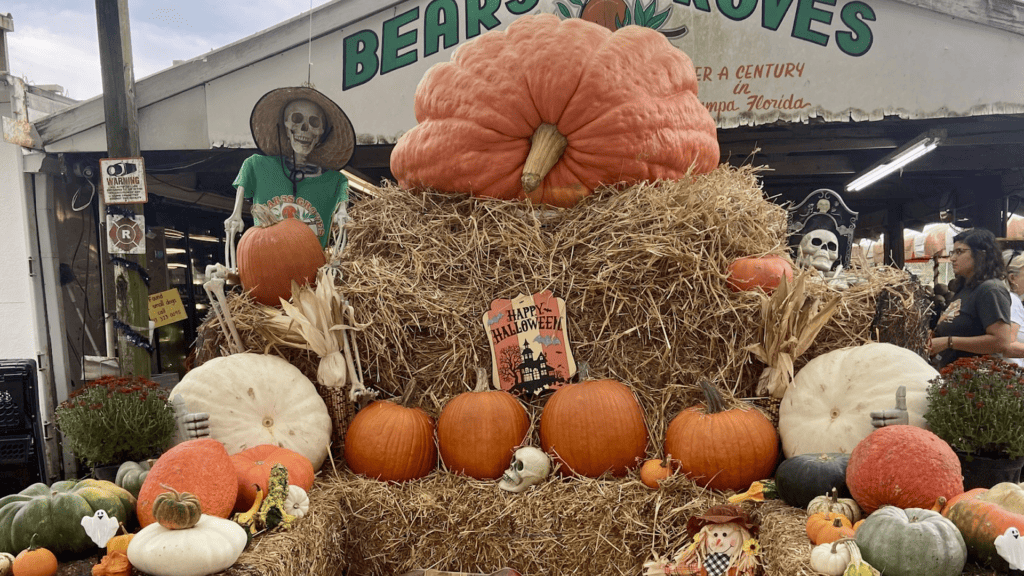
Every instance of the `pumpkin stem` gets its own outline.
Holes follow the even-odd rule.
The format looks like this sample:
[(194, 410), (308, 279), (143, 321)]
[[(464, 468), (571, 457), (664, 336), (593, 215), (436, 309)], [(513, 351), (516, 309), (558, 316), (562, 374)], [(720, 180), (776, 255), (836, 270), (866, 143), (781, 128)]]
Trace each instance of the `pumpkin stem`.
[(941, 513), (947, 502), (946, 497), (940, 495), (937, 499), (931, 510), (937, 512)]
[(838, 539), (832, 543), (831, 551), (832, 555), (837, 553), (837, 546), (841, 543), (843, 543), (856, 540), (854, 538), (844, 537)]
[(478, 365), (475, 370), (477, 378), (475, 392), (485, 392), (490, 390), (490, 382), (487, 374), (488, 370)]
[(251, 208), (251, 213), (257, 226), (263, 228), (271, 226), (281, 221), (282, 219), (279, 215), (275, 214), (266, 204), (253, 204)]
[(561, 157), (568, 143), (567, 138), (559, 132), (556, 125), (545, 123), (538, 126), (531, 139), (531, 147), (524, 165), (521, 181), (524, 192), (529, 193), (536, 189)]
[(407, 408), (415, 392), (417, 387), (415, 377), (412, 377), (407, 384), (400, 400), (400, 404)]
[(702, 380), (697, 383), (705, 395), (706, 401), (706, 414), (716, 414), (726, 411), (725, 403), (718, 389), (706, 380)]
[(590, 379), (590, 372), (589, 365), (586, 361), (582, 361), (577, 363), (577, 373), (578, 381), (582, 382)]

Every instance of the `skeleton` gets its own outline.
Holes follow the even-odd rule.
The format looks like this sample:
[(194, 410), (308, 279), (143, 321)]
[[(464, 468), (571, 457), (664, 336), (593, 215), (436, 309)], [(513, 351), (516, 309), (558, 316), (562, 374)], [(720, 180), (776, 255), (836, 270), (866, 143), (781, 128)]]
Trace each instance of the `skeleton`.
[(185, 441), (209, 436), (209, 414), (204, 412), (196, 413), (190, 412), (183, 397), (178, 393), (171, 401), (173, 406), (177, 428), (175, 436), (175, 443), (180, 443)]
[(530, 487), (543, 481), (548, 475), (550, 471), (550, 460), (544, 452), (535, 447), (522, 447), (515, 451), (514, 456), (509, 468), (504, 474), (499, 483), (499, 488), (514, 493), (521, 493)]
[[(320, 143), (329, 127), (323, 109), (318, 105), (308, 100), (300, 99), (289, 102), (283, 109), (282, 119), (292, 151), (292, 160), (296, 168), (307, 165), (307, 159)], [(226, 243), (225, 248), (225, 262), (228, 269), (233, 271), (237, 270), (236, 250), (236, 239), (244, 230), (244, 222), (241, 215), (245, 196), (243, 187), (239, 186), (236, 191), (236, 197), (232, 213), (225, 222)], [(332, 250), (331, 264), (336, 266), (341, 253), (347, 241), (346, 224), (350, 220), (345, 203), (340, 203), (333, 215), (332, 221), (339, 227)], [(317, 170), (306, 176), (310, 177), (318, 176), (323, 173), (319, 167), (311, 166)]]
[(227, 276), (229, 271), (224, 265), (219, 264), (208, 265), (206, 269), (206, 275), (208, 279), (203, 285), (212, 309), (218, 320), (222, 331), (228, 344), (229, 353), (240, 353), (245, 351), (231, 316), (224, 289)]
[(818, 229), (805, 234), (801, 240), (799, 247), (799, 255), (796, 263), (801, 266), (814, 268), (822, 272), (828, 272), (838, 257), (838, 237), (830, 231), (823, 229)]

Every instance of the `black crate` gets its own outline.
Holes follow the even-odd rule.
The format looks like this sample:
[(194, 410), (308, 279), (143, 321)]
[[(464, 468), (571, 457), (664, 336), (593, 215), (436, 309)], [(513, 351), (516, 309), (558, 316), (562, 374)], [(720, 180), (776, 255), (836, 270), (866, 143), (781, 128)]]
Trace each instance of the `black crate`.
[(0, 437), (0, 496), (17, 493), (34, 483), (42, 481), (42, 461), (40, 456), (39, 447), (32, 435), (25, 434)]
[(28, 433), (36, 434), (39, 429), (39, 410), (38, 391), (36, 381), (36, 363), (32, 360), (0, 360), (0, 435)]

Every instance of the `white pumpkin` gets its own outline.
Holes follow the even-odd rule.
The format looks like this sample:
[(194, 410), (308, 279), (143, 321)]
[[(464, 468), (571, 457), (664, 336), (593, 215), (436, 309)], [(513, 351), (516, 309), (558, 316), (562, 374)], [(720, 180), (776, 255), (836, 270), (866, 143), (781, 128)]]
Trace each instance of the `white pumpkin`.
[(191, 528), (174, 530), (166, 528), (155, 522), (141, 529), (131, 540), (126, 551), (129, 562), (138, 570), (154, 576), (204, 576), (225, 570), (236, 562), (247, 544), (247, 533), (238, 523), (222, 518), (202, 514), (197, 524)]
[(0, 552), (0, 576), (9, 576), (12, 572), (12, 568), (14, 560), (14, 556), (12, 554), (5, 552)]
[(204, 412), (209, 414), (209, 436), (223, 443), (230, 455), (258, 445), (271, 444), (293, 450), (309, 459), (315, 470), (319, 470), (327, 455), (332, 426), (326, 405), (311, 381), (289, 362), (277, 356), (248, 353), (241, 353), (213, 359), (187, 373), (171, 392), (169, 397), (182, 396), (190, 412)]
[(304, 517), (308, 513), (309, 507), (309, 500), (307, 492), (301, 486), (293, 485), (289, 485), (287, 494), (284, 505), (286, 513), (294, 516), (298, 518)]
[(849, 540), (839, 540), (832, 543), (826, 543), (815, 546), (811, 551), (810, 558), (810, 565), (816, 572), (830, 576), (840, 576), (844, 573), (852, 558), (852, 553), (857, 544)]
[(930, 380), (938, 376), (938, 372), (920, 356), (906, 349), (887, 343), (871, 343), (837, 350), (815, 357), (799, 371), (781, 401), (778, 426), (786, 458), (809, 453), (850, 453), (857, 444), (875, 430), (871, 422), (870, 412), (890, 410), (894, 407), (898, 386), (905, 386), (910, 425), (927, 428), (923, 416), (927, 406), (927, 390)]

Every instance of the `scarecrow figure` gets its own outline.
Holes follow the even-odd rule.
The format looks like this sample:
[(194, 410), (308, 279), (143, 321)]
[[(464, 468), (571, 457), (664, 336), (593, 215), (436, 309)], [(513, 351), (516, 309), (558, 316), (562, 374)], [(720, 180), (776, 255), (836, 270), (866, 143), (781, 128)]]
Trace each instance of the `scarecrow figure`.
[(687, 534), (693, 541), (671, 560), (658, 558), (644, 565), (644, 576), (680, 575), (709, 576), (753, 576), (760, 571), (759, 553), (760, 547), (756, 538), (759, 528), (740, 507), (732, 505), (711, 506), (703, 515), (690, 518), (687, 524)]
[(355, 136), (351, 122), (339, 106), (329, 98), (312, 87), (282, 87), (268, 92), (254, 105), (250, 118), (250, 128), (255, 144), (262, 154), (253, 155), (245, 160), (233, 184), (236, 188), (236, 198), (232, 215), (224, 222), (227, 239), (225, 258), (228, 269), (236, 269), (235, 240), (245, 227), (241, 216), (244, 199), (268, 206), (277, 216), (297, 218), (307, 224), (319, 238), (322, 246), (327, 247), (332, 222), (339, 228), (332, 251), (334, 259), (338, 257), (345, 242), (345, 224), (347, 220), (348, 180), (340, 171), (350, 160), (354, 150)]

